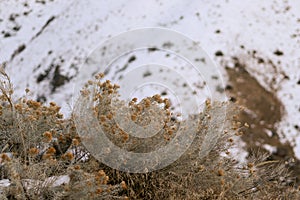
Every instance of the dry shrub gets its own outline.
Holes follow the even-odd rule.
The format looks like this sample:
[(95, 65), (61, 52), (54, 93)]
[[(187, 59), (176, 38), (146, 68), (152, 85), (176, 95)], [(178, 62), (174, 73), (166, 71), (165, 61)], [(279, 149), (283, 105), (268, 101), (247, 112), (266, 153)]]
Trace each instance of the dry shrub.
[[(92, 158), (87, 161), (88, 155), (77, 134), (75, 125), (71, 119), (63, 119), (63, 115), (59, 112), (60, 107), (53, 102), (48, 105), (43, 105), (39, 102), (29, 99), (25, 96), (16, 101), (12, 101), (13, 87), (8, 76), (2, 68), (0, 72), (1, 77), (0, 88), (1, 92), (0, 101), (0, 152), (0, 180), (8, 181), (5, 187), (0, 185), (0, 194), (1, 199), (94, 199), (110, 199), (122, 197), (118, 193), (124, 189), (124, 183), (120, 183), (112, 185), (108, 183), (108, 176), (100, 169), (98, 164), (94, 166)], [(26, 89), (26, 93), (30, 92)]]
[[(22, 98), (15, 102), (12, 99), (13, 88), (9, 78), (5, 72), (0, 70), (2, 77), (0, 87), (1, 91), (0, 140), (1, 159), (0, 168), (0, 180), (10, 180), (10, 185), (6, 187), (0, 186), (0, 198), (5, 199), (124, 199), (128, 198), (133, 199), (299, 199), (299, 192), (294, 187), (284, 163), (268, 160), (268, 156), (258, 153), (248, 158), (248, 163), (242, 164), (235, 160), (229, 151), (247, 125), (236, 121), (236, 115), (240, 109), (228, 103), (212, 102), (207, 100), (204, 111), (197, 116), (192, 116), (186, 119), (180, 120), (169, 111), (170, 105), (169, 101), (157, 95), (143, 99), (139, 104), (135, 98), (128, 104), (118, 99), (118, 86), (113, 84), (109, 81), (102, 81), (103, 74), (97, 75), (95, 80), (88, 82), (81, 92), (81, 98), (78, 103), (85, 103), (86, 99), (92, 100), (93, 110), (92, 114), (80, 109), (83, 114), (90, 115), (96, 118), (107, 136), (113, 143), (129, 151), (142, 152), (149, 152), (169, 143), (178, 134), (185, 134), (180, 128), (183, 124), (196, 126), (196, 133), (191, 145), (177, 160), (166, 167), (159, 170), (146, 173), (131, 173), (115, 170), (101, 163), (92, 157), (83, 145), (81, 140), (76, 131), (74, 117), (78, 112), (74, 112), (70, 119), (64, 119), (59, 112), (60, 108), (54, 102), (47, 106), (35, 101)], [(139, 125), (143, 126), (158, 118), (163, 124), (163, 128), (154, 136), (145, 140), (132, 136), (119, 128), (118, 124), (114, 119), (121, 117), (127, 117)], [(131, 113), (130, 117), (121, 114), (122, 108), (125, 113)], [(228, 113), (224, 122), (224, 110)], [(133, 131), (136, 127), (127, 127)], [(120, 115), (115, 115), (118, 110)], [(159, 162), (154, 165), (160, 166)]]

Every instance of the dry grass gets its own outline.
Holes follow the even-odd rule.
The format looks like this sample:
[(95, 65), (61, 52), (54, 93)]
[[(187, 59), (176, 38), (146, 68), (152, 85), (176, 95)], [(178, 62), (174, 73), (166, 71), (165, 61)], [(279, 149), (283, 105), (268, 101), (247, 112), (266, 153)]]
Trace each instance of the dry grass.
[[(196, 126), (195, 138), (187, 151), (174, 162), (163, 169), (146, 173), (131, 173), (115, 170), (99, 162), (88, 153), (77, 133), (74, 118), (64, 119), (59, 111), (60, 107), (54, 103), (43, 105), (25, 96), (15, 101), (12, 99), (13, 87), (7, 74), (1, 68), (0, 125), (0, 180), (9, 179), (10, 185), (6, 187), (0, 186), (0, 199), (7, 199), (169, 199), (299, 199), (299, 191), (294, 187), (284, 163), (269, 161), (267, 156), (260, 153), (253, 155), (246, 164), (240, 164), (231, 156), (229, 151), (241, 133), (247, 126), (236, 121), (235, 116), (240, 110), (227, 103), (220, 103), (207, 101), (205, 110), (197, 116), (180, 121), (169, 111), (169, 101), (158, 96), (149, 97), (138, 103), (134, 100), (128, 105), (121, 101), (117, 101), (118, 109), (128, 109), (132, 114), (129, 118), (141, 126), (156, 118), (163, 119), (163, 128), (153, 137), (144, 141), (132, 136), (121, 130), (113, 119), (116, 117), (116, 107), (112, 107), (111, 100), (118, 96), (118, 86), (106, 81), (102, 81), (102, 75), (98, 75), (95, 80), (89, 82), (82, 91), (83, 100), (87, 97), (93, 99), (93, 115), (98, 119), (108, 138), (117, 145), (127, 150), (139, 152), (147, 152), (169, 143), (176, 134), (183, 134), (178, 128), (181, 123)], [(224, 109), (228, 110), (225, 123), (221, 120)], [(58, 182), (63, 175), (68, 177), (63, 184)]]

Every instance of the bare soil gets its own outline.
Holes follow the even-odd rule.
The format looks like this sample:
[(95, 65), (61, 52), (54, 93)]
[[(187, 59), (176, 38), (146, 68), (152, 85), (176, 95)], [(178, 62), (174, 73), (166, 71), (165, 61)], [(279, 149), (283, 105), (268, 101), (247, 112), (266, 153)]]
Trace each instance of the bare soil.
[(237, 60), (235, 60), (235, 68), (230, 68), (226, 67), (226, 70), (229, 77), (229, 83), (226, 87), (226, 90), (232, 101), (235, 102), (245, 108), (239, 116), (239, 120), (243, 123), (247, 122), (250, 126), (249, 129), (245, 130), (242, 136), (243, 141), (246, 143), (246, 150), (250, 153), (260, 151), (268, 151), (262, 146), (265, 144), (270, 145), (278, 149), (270, 155), (270, 160), (281, 160), (287, 163), (292, 171), (292, 176), (295, 177), (295, 183), (300, 185), (300, 161), (295, 158), (292, 146), (288, 143), (281, 143), (277, 131), (276, 123), (280, 122), (285, 111), (282, 103), (274, 93), (268, 91), (261, 86), (257, 80), (248, 73), (246, 66)]

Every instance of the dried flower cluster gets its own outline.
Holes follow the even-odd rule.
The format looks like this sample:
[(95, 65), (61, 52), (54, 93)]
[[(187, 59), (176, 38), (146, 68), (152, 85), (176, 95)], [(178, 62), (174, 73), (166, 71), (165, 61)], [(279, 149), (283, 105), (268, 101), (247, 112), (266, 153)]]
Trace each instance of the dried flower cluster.
[[(63, 115), (59, 112), (60, 108), (56, 103), (50, 102), (48, 106), (36, 101), (27, 98), (27, 96), (30, 91), (26, 88), (26, 96), (14, 101), (12, 100), (13, 88), (9, 77), (2, 68), (1, 72), (0, 89), (1, 90), (0, 103), (0, 199), (75, 199), (79, 198), (84, 199), (109, 199), (123, 196), (118, 194), (127, 188), (126, 184), (121, 181), (118, 184), (110, 185), (108, 176), (99, 168), (99, 164), (92, 159), (87, 160), (89, 156), (81, 142), (72, 119), (63, 119)], [(1, 185), (2, 181), (6, 181), (6, 185)]]
[[(108, 81), (102, 81), (104, 74), (98, 74), (94, 80), (88, 82), (81, 92), (81, 96), (90, 101), (92, 106), (92, 115), (96, 118), (107, 136), (115, 144), (129, 151), (142, 152), (149, 152), (169, 143), (178, 134), (188, 134), (188, 131), (195, 130), (195, 137), (190, 147), (175, 162), (164, 168), (153, 172), (136, 174), (119, 171), (111, 168), (101, 163), (91, 156), (82, 143), (81, 139), (77, 133), (73, 117), (76, 113), (69, 119), (64, 119), (59, 106), (52, 102), (47, 106), (30, 99), (26, 96), (16, 101), (12, 100), (13, 88), (8, 75), (1, 69), (0, 102), (0, 199), (129, 199), (278, 199), (299, 199), (299, 191), (295, 188), (284, 163), (268, 160), (267, 156), (260, 153), (249, 156), (247, 164), (241, 164), (230, 154), (230, 149), (238, 138), (249, 125), (238, 122), (235, 117), (239, 109), (227, 103), (206, 102), (205, 110), (197, 116), (181, 119), (175, 114), (170, 111), (170, 101), (157, 95), (139, 101), (135, 97), (128, 103), (119, 99), (118, 92), (119, 86)], [(138, 132), (138, 127), (145, 126), (152, 124), (146, 134), (151, 134), (152, 130), (157, 130), (156, 134), (148, 139), (136, 137), (131, 134)], [(221, 120), (225, 108), (227, 115), (225, 122)], [(197, 129), (189, 129), (187, 125), (195, 126)], [(26, 94), (30, 93), (27, 88)], [(3, 186), (5, 180), (6, 186)]]

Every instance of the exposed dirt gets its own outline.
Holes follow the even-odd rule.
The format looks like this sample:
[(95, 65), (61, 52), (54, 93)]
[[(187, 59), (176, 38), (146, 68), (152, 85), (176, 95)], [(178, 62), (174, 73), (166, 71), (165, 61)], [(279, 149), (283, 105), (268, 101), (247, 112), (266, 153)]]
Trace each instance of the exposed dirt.
[[(249, 129), (245, 130), (242, 138), (246, 145), (246, 149), (249, 153), (256, 151), (268, 151), (262, 147), (266, 144), (278, 149), (270, 155), (270, 160), (281, 160), (287, 163), (292, 171), (292, 176), (296, 178), (295, 182), (300, 185), (300, 161), (295, 158), (292, 146), (288, 143), (281, 143), (277, 132), (276, 123), (280, 122), (284, 113), (284, 107), (280, 100), (276, 96), (276, 95), (264, 89), (255, 78), (250, 75), (246, 69), (247, 67), (236, 58), (234, 68), (230, 68), (226, 67), (226, 70), (229, 77), (229, 83), (226, 87), (227, 92), (231, 98), (231, 100), (236, 102), (245, 108), (239, 116), (239, 120), (243, 123), (247, 122), (250, 126)], [(294, 159), (294, 163), (290, 161)]]

